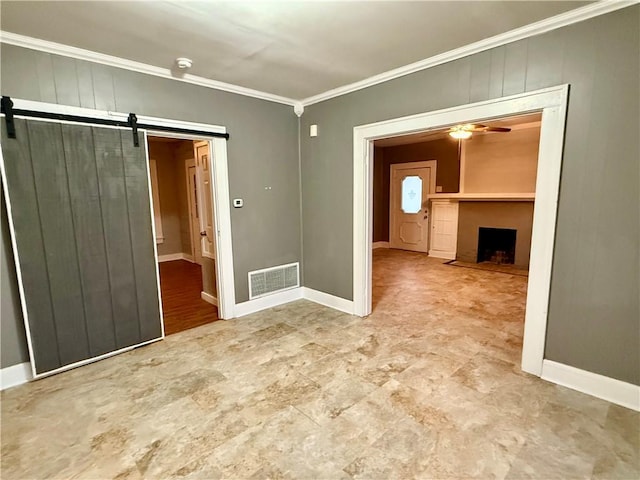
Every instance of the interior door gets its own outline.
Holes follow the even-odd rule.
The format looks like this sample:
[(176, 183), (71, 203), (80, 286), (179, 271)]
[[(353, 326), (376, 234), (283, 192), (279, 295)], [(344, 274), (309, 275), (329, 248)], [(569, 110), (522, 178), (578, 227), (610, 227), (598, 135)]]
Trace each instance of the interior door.
[(399, 165), (391, 165), (390, 202), (390, 247), (400, 249), (428, 253), (429, 223), (429, 214), (427, 197), (429, 190), (431, 169), (427, 167), (410, 167), (411, 164), (403, 164)]
[(134, 147), (131, 131), (112, 128), (15, 119), (16, 139), (9, 138), (2, 121), (2, 171), (21, 294), (29, 347), (34, 374), (40, 375), (162, 337), (162, 330), (152, 227), (146, 147), (141, 140), (139, 148)]
[(215, 260), (215, 237), (213, 196), (213, 192), (211, 172), (211, 157), (209, 149), (209, 141), (194, 142), (198, 185), (198, 189), (200, 192), (200, 225), (201, 247), (202, 256)]
[(191, 162), (194, 164), (187, 166), (188, 191), (189, 197), (189, 204), (190, 224), (194, 258), (195, 263), (202, 265), (202, 245), (200, 234), (201, 230), (199, 212), (200, 205), (199, 204), (197, 174), (195, 162)]

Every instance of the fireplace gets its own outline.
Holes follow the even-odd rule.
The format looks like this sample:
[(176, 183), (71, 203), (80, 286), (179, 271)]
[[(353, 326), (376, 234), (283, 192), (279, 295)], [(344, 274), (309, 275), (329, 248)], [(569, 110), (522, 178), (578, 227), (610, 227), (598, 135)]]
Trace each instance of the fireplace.
[(516, 235), (517, 231), (515, 229), (495, 228), (479, 227), (478, 244), (477, 263), (488, 262), (499, 264), (514, 264), (516, 243)]

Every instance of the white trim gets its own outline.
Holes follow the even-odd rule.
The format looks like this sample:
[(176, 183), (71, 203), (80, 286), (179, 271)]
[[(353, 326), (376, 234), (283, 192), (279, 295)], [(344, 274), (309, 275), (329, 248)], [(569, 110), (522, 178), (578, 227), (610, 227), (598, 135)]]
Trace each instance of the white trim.
[(260, 311), (288, 303), (302, 298), (302, 287), (295, 288), (261, 297), (256, 299), (243, 302), (235, 305), (235, 317), (241, 317)]
[(582, 392), (621, 406), (632, 409), (636, 411), (640, 411), (640, 386), (636, 385), (563, 364), (551, 360), (545, 359), (543, 363), (541, 378), (545, 380)]
[(218, 305), (218, 301), (216, 297), (204, 291), (201, 291), (201, 299), (208, 303), (209, 303), (217, 307)]
[(182, 260), (188, 261), (194, 263), (193, 256), (186, 253), (181, 252), (179, 253), (168, 254), (162, 255), (158, 255), (157, 259), (159, 263), (171, 261)]
[(372, 248), (374, 249), (385, 248), (390, 248), (390, 243), (385, 241), (378, 241), (380, 242), (375, 242), (372, 244)]
[(457, 48), (383, 73), (306, 98), (301, 101), (304, 106), (308, 106), (401, 77), (458, 59), (530, 37), (538, 35), (634, 5), (639, 0), (614, 0), (597, 2), (551, 17)]
[(3, 368), (0, 371), (0, 390), (3, 390), (26, 383), (33, 378), (30, 362), (26, 362)]
[(478, 121), (537, 111), (543, 111), (540, 140), (529, 276), (522, 362), (522, 369), (537, 376), (541, 375), (545, 340), (559, 189), (560, 172), (568, 95), (568, 85), (559, 86), (496, 99), (354, 127), (353, 232), (353, 288), (354, 314), (361, 316), (367, 316), (372, 310), (372, 188), (373, 180), (372, 155), (373, 141), (376, 139), (416, 132), (458, 123)]
[(215, 253), (216, 257), (215, 262), (217, 284), (218, 306), (218, 314), (221, 319), (230, 319), (235, 317), (235, 278), (233, 258), (233, 246), (231, 226), (231, 212), (227, 149), (227, 141), (223, 138), (216, 137), (210, 140), (210, 153), (213, 163), (211, 173), (213, 182), (212, 189), (214, 212), (214, 228), (217, 233)]
[(30, 49), (118, 68), (163, 78), (227, 92), (293, 106), (300, 102), (293, 99), (261, 91), (189, 74), (178, 77), (174, 76), (170, 69), (158, 67), (126, 59), (79, 48), (13, 33), (0, 30), (0, 42), (7, 44)]
[(313, 302), (353, 315), (353, 301), (348, 300), (316, 290), (306, 287), (302, 287), (302, 298), (306, 299)]
[(179, 77), (174, 76), (171, 70), (92, 51), (5, 31), (0, 31), (0, 43), (2, 43), (114, 67), (227, 92), (293, 106), (295, 114), (300, 117), (304, 111), (304, 107), (395, 79), (467, 56), (570, 25), (634, 5), (639, 0), (614, 0), (597, 2), (502, 33), (395, 69), (300, 100), (298, 100), (190, 74)]

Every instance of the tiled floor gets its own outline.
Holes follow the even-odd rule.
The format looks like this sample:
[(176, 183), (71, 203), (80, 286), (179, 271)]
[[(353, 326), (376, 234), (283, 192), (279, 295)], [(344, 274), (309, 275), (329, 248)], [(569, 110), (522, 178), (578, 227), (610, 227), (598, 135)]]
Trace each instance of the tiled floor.
[(624, 479), (639, 478), (639, 415), (633, 412), (521, 373), (518, 367), (526, 277), (447, 266), (418, 254), (389, 251), (375, 251), (375, 312), (361, 320), (303, 300), (231, 322), (219, 321), (168, 337), (165, 341), (59, 375), (6, 391), (2, 395), (2, 479), (52, 478), (231, 478), (343, 479), (448, 478), (589, 478)]

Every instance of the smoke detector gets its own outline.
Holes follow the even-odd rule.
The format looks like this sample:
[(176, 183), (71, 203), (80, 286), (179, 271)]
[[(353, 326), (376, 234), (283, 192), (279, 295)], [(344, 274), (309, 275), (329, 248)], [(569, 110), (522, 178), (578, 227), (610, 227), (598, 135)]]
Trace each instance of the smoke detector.
[(191, 59), (184, 57), (180, 57), (176, 59), (176, 63), (177, 67), (181, 70), (186, 70), (190, 68), (191, 68), (192, 64), (193, 63)]

